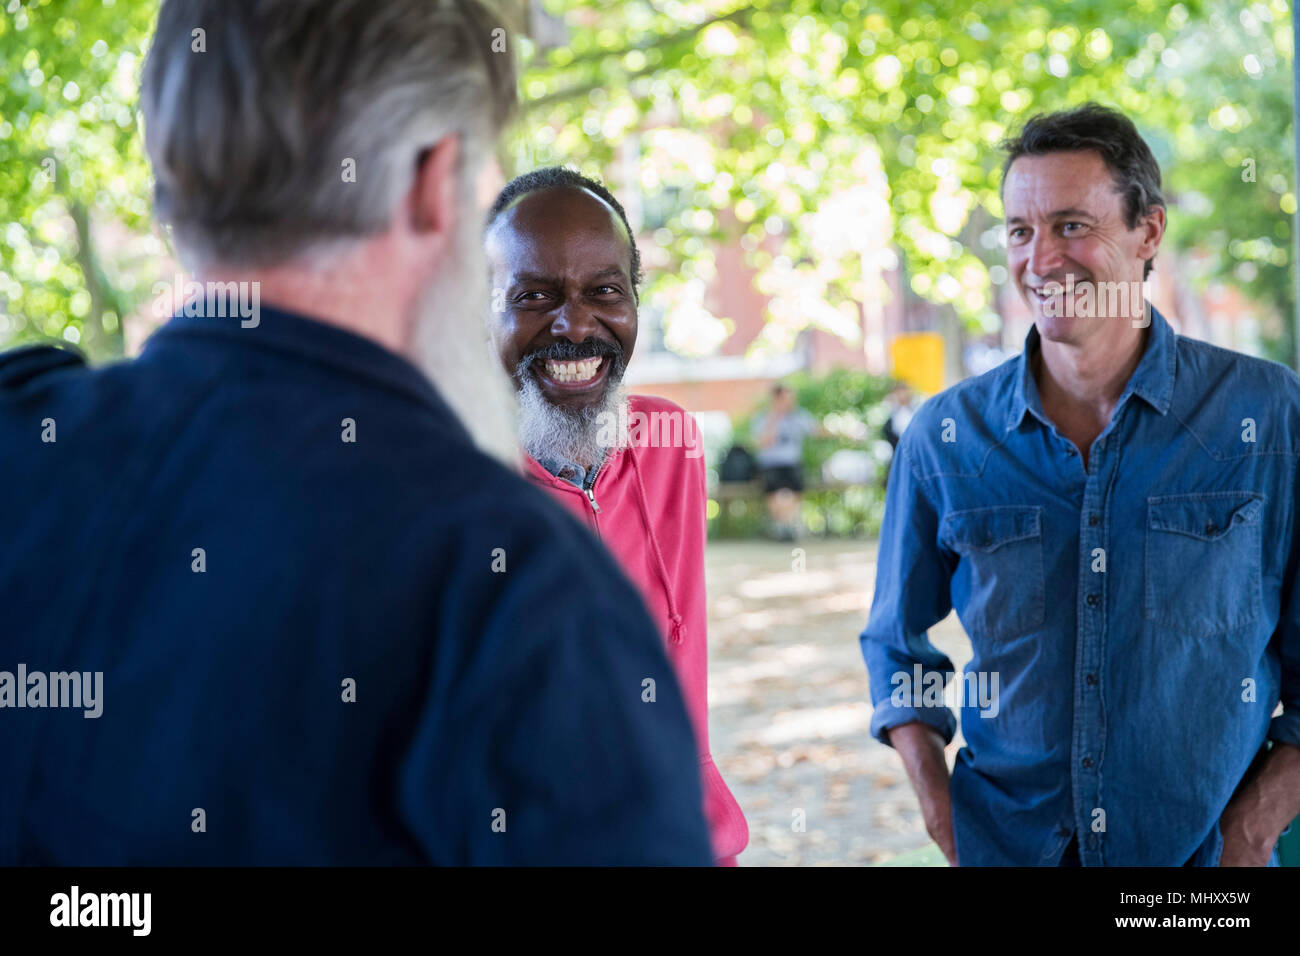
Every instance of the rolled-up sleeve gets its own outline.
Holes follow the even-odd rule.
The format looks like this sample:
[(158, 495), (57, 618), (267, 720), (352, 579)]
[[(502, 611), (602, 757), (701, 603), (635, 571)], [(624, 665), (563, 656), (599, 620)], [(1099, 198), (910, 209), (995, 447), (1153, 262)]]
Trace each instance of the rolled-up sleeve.
[[(1280, 656), (1280, 698), (1283, 712), (1272, 719), (1269, 734), (1270, 740), (1300, 746), (1300, 528), (1293, 516), (1290, 539), (1291, 551), (1285, 572), (1287, 583), (1282, 612), (1274, 639)], [(1300, 508), (1300, 463), (1298, 463), (1293, 494), (1293, 513)]]
[(949, 586), (951, 570), (937, 541), (938, 516), (913, 468), (908, 449), (915, 430), (910, 428), (898, 445), (889, 478), (879, 545), (874, 593), (869, 619), (860, 639), (868, 674), (874, 710), (869, 730), (875, 738), (888, 745), (888, 729), (919, 720), (937, 729), (948, 743), (956, 731), (956, 716), (947, 706), (923, 706), (921, 689), (937, 679), (943, 687), (955, 672), (951, 660), (932, 645), (926, 631), (947, 616), (952, 607)]

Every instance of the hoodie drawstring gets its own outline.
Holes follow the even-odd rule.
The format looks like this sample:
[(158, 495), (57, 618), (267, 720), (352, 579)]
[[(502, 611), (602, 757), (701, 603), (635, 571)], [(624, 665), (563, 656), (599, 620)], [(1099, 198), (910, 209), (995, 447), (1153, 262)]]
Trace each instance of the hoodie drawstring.
[(631, 460), (638, 494), (638, 504), (642, 520), (646, 530), (666, 597), (671, 625), (671, 644), (681, 644), (684, 640), (686, 628), (677, 607), (671, 581), (667, 572), (661, 548), (649, 516), (647, 500), (638, 459), (633, 448), (629, 446), (626, 451)]

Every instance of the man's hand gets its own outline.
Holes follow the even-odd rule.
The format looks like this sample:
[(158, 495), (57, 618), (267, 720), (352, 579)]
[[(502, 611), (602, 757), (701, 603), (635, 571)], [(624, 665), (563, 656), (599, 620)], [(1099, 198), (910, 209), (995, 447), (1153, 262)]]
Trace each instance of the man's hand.
[(1225, 809), (1220, 819), (1223, 847), (1219, 866), (1266, 866), (1281, 832), (1300, 812), (1300, 747), (1276, 743), (1261, 762), (1258, 772), (1243, 783)]
[(943, 738), (936, 730), (923, 722), (917, 721), (891, 728), (888, 732), (890, 742), (903, 760), (908, 776), (919, 802), (928, 834), (940, 848), (951, 866), (958, 865), (952, 821), (948, 770), (944, 752)]

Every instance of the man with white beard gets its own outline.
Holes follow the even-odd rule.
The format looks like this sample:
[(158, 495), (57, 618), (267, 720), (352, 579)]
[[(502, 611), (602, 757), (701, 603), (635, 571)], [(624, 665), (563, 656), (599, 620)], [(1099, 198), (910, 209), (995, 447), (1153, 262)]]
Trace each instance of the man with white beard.
[[(193, 307), (167, 322), (135, 360), (90, 370), (76, 354), (42, 346), (0, 355), (0, 454), (8, 465), (1, 504), (0, 605), (6, 610), (0, 669), (102, 671), (99, 719), (38, 706), (0, 712), (0, 864), (708, 864), (710, 857), (690, 722), (653, 624), (607, 556), (534, 487), (488, 454), (515, 459), (511, 390), (488, 352), (480, 223), (471, 199), (482, 163), (514, 106), (514, 67), (490, 46), (496, 23), (473, 0), (165, 0), (144, 74), (141, 101), (159, 211), (183, 260), (209, 289), (258, 288), (259, 316)], [(641, 700), (645, 680), (659, 686), (654, 708)], [(202, 26), (207, 49), (192, 51), (192, 34)]]
[[(745, 818), (714, 762), (709, 749), (707, 690), (707, 607), (704, 570), (705, 522), (705, 473), (698, 428), (685, 410), (661, 398), (625, 394), (619, 386), (636, 343), (640, 256), (621, 205), (602, 185), (567, 168), (551, 167), (524, 174), (505, 186), (489, 211), (487, 237), (495, 301), (491, 336), (504, 369), (512, 375), (520, 396), (520, 440), (526, 452), (525, 473), (600, 537), (638, 588), (660, 629), (696, 731), (705, 812), (719, 865), (734, 865), (749, 836)], [(611, 636), (614, 622), (601, 626), (601, 636)]]

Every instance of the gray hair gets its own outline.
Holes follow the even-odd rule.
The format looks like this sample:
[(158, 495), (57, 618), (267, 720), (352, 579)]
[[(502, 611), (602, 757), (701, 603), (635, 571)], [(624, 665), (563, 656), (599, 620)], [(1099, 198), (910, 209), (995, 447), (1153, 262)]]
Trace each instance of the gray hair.
[(504, 28), (479, 0), (164, 0), (142, 79), (141, 106), (145, 121), (145, 142), (155, 175), (155, 210), (172, 228), (175, 245), (196, 269), (211, 265), (272, 266), (302, 256), (315, 248), (383, 231), (412, 182), (419, 158), (450, 133), (461, 135), (461, 176), (474, 174), (516, 107), (516, 76)]

